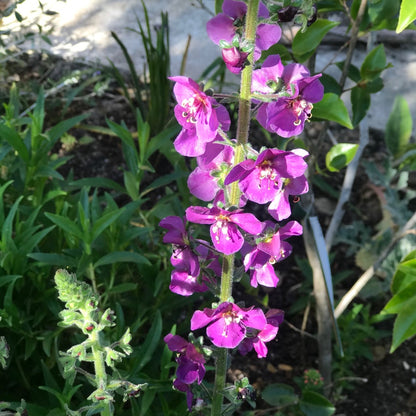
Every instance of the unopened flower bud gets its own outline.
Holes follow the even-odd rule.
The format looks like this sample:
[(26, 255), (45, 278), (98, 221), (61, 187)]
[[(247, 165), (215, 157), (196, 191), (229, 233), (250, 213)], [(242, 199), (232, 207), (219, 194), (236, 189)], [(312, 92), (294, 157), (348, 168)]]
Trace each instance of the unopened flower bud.
[(284, 22), (289, 22), (293, 20), (298, 11), (298, 8), (293, 6), (288, 6), (281, 9), (277, 12), (279, 19), (279, 21)]

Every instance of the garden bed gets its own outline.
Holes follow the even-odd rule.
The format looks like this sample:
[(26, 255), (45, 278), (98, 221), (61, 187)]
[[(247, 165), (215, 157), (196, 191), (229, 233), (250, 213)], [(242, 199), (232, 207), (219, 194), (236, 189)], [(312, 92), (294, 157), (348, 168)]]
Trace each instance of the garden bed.
[[(236, 355), (231, 363), (230, 378), (248, 375), (252, 383), (259, 391), (273, 383), (285, 383), (298, 388), (295, 380), (302, 376), (305, 369), (318, 367), (316, 340), (312, 338), (316, 330), (313, 311), (305, 319), (301, 309), (294, 310), (299, 301), (310, 302), (311, 281), (303, 273), (301, 260), (305, 258), (302, 238), (292, 239), (296, 253), (279, 265), (280, 285), (274, 290), (253, 290), (247, 295), (249, 303), (259, 305), (267, 295), (269, 307), (286, 310), (286, 322), (280, 327), (277, 340), (269, 344), (269, 356), (259, 361), (253, 351), (245, 358)], [(416, 340), (407, 341), (393, 354), (389, 354), (391, 338), (387, 336), (377, 340), (356, 338), (354, 333), (341, 333), (347, 343), (367, 343), (370, 357), (360, 357), (348, 366), (349, 373), (343, 372), (344, 380), (334, 379), (333, 400), (336, 405), (336, 415), (353, 416), (410, 416), (416, 414)], [(135, 120), (127, 101), (122, 95), (116, 82), (110, 78), (100, 79), (107, 84), (99, 92), (95, 83), (84, 89), (66, 111), (65, 118), (88, 112), (88, 117), (83, 123), (91, 128), (73, 128), (70, 133), (76, 140), (60, 144), (55, 153), (72, 157), (59, 171), (65, 177), (71, 175), (73, 179), (104, 177), (121, 184), (123, 180), (123, 167), (125, 163), (119, 138), (96, 131), (93, 127), (106, 125), (106, 119), (119, 123), (124, 121), (129, 130), (135, 131)], [(82, 63), (65, 61), (59, 58), (40, 54), (26, 54), (7, 68), (9, 84), (13, 79), (23, 83), (39, 83), (45, 81), (45, 71), (51, 84), (77, 71), (86, 71), (88, 77), (95, 72)], [(382, 204), (375, 190), (362, 170), (356, 181), (345, 221), (352, 222), (359, 219), (371, 229), (383, 219)], [(350, 274), (336, 289), (336, 296), (342, 294), (362, 273), (353, 256), (348, 254), (348, 246), (340, 244), (334, 247), (333, 275), (349, 270)], [(48, 102), (51, 106), (46, 112), (48, 124), (52, 125), (62, 118), (62, 106), (68, 98), (68, 89), (49, 96)], [(315, 195), (317, 214), (323, 227), (327, 226), (334, 202), (318, 188)], [(383, 161), (386, 156), (381, 132), (372, 130), (371, 141), (365, 156), (378, 163)], [(375, 298), (367, 297), (356, 299), (358, 303), (371, 306), (370, 314), (378, 314), (389, 298), (389, 293), (379, 294)], [(332, 125), (334, 136), (348, 134), (347, 140), (353, 142), (357, 140), (357, 131), (347, 131)], [(155, 172), (148, 181), (157, 179), (158, 175), (167, 173), (165, 160), (155, 161)], [(308, 128), (307, 133), (315, 144), (319, 136), (319, 125), (312, 122)], [(376, 325), (377, 331), (392, 331), (392, 319)], [(334, 188), (342, 183), (342, 172), (332, 177)], [(158, 199), (164, 190), (149, 194), (150, 201)], [(268, 408), (259, 398), (259, 409)], [(237, 285), (234, 291), (239, 292), (241, 287)], [(120, 206), (127, 201), (119, 200)], [(103, 67), (95, 69), (103, 72)], [(260, 130), (256, 136), (262, 137)]]

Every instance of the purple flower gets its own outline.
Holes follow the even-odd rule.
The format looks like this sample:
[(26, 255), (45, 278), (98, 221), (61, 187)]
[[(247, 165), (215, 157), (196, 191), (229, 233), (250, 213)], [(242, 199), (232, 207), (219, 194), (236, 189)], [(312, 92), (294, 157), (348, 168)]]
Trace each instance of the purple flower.
[(256, 246), (246, 251), (244, 258), (244, 265), (246, 271), (250, 269), (250, 283), (254, 288), (260, 284), (267, 287), (276, 287), (279, 279), (276, 275), (273, 265), (277, 262), (282, 260), (292, 253), (292, 246), (284, 240), (290, 237), (302, 234), (302, 227), (297, 221), (291, 221), (281, 227), (277, 231), (273, 231), (275, 226), (271, 221), (267, 221), (265, 225), (264, 236), (258, 241)]
[(266, 314), (267, 322), (263, 329), (258, 332), (253, 331), (252, 336), (248, 336), (241, 342), (239, 346), (239, 350), (242, 355), (245, 355), (254, 348), (255, 351), (257, 352), (258, 358), (263, 358), (267, 356), (268, 349), (265, 343), (269, 342), (275, 338), (279, 329), (279, 325), (283, 322), (284, 316), (284, 311), (277, 309), (270, 309)]
[(212, 141), (217, 137), (218, 129), (221, 128), (225, 131), (229, 129), (230, 123), (229, 115), (225, 107), (216, 102), (214, 98), (208, 96), (202, 91), (197, 83), (188, 77), (179, 76), (169, 78), (176, 83), (173, 90), (178, 103), (174, 108), (175, 115), (182, 129), (174, 142), (175, 149), (182, 155), (192, 157), (202, 155), (205, 151), (206, 144)]
[(211, 238), (215, 248), (219, 251), (227, 255), (233, 254), (240, 250), (244, 243), (244, 238), (238, 228), (239, 227), (251, 234), (256, 235), (261, 232), (263, 225), (252, 213), (244, 213), (240, 208), (232, 212), (215, 207), (211, 208), (192, 206), (186, 209), (186, 217), (188, 221), (201, 224), (211, 224), (210, 231)]
[[(223, 12), (209, 20), (207, 24), (207, 32), (212, 41), (217, 44), (224, 43), (228, 46), (223, 48), (223, 59), (230, 71), (237, 74), (241, 71), (245, 64), (246, 59), (249, 54), (245, 44), (244, 33), (244, 23), (247, 10), (247, 4), (241, 1), (229, 0), (224, 0), (222, 8)], [(261, 55), (261, 51), (266, 50), (279, 41), (281, 34), (280, 26), (276, 24), (266, 24), (260, 23), (257, 27), (256, 37), (254, 51), (254, 60), (257, 60)], [(258, 16), (261, 18), (269, 18), (269, 13), (266, 6), (260, 2)], [(238, 42), (238, 46), (234, 43)]]
[(285, 67), (281, 64), (279, 55), (270, 55), (264, 62), (262, 68), (254, 71), (253, 74), (252, 89), (253, 93), (266, 94), (267, 101), (273, 101), (263, 103), (259, 108), (257, 114), (257, 119), (264, 128), (283, 137), (291, 137), (300, 134), (303, 130), (305, 121), (310, 119), (313, 104), (321, 100), (324, 92), (323, 86), (319, 80), (320, 74), (311, 76), (307, 68), (300, 64), (290, 64)]
[(307, 165), (302, 156), (292, 151), (286, 151), (275, 149), (267, 149), (260, 153), (256, 160), (248, 159), (235, 166), (230, 172), (224, 182), (227, 185), (238, 180), (240, 189), (249, 200), (261, 204), (272, 201), (281, 190), (283, 185), (283, 178), (295, 178), (302, 175), (305, 172)]
[(160, 221), (159, 226), (160, 226), (168, 230), (163, 239), (163, 243), (172, 243), (173, 251), (171, 258), (171, 263), (176, 269), (176, 270), (189, 272), (191, 275), (196, 276), (199, 274), (199, 264), (198, 257), (192, 250), (190, 246), (189, 236), (188, 235), (185, 228), (185, 224), (183, 219), (177, 216), (168, 216)]
[(189, 384), (196, 382), (200, 384), (205, 374), (205, 357), (197, 349), (193, 344), (187, 341), (178, 335), (169, 334), (164, 337), (164, 340), (170, 350), (179, 353), (176, 359), (178, 366), (176, 373), (176, 378), (173, 384), (176, 389), (187, 393), (187, 400), (188, 408), (190, 411), (192, 407), (193, 395)]
[(195, 311), (191, 319), (191, 330), (195, 330), (207, 326), (206, 332), (211, 341), (218, 347), (229, 348), (235, 348), (245, 337), (250, 328), (253, 329), (262, 330), (266, 324), (266, 318), (264, 314), (260, 309), (252, 307), (248, 308), (241, 308), (232, 303), (224, 302), (219, 305), (216, 309), (212, 309), (206, 308), (202, 311), (199, 310)]
[(235, 74), (239, 74), (245, 66), (247, 58), (249, 54), (248, 52), (244, 52), (235, 47), (229, 48), (222, 48), (222, 56), (223, 60), (226, 65), (227, 69), (231, 72)]
[[(234, 156), (234, 150), (231, 146), (215, 143), (208, 143), (205, 154), (198, 158), (198, 164), (201, 159), (201, 166), (197, 166), (193, 172), (189, 175), (187, 183), (191, 193), (198, 198), (204, 201), (210, 201), (214, 199), (220, 189), (224, 187), (223, 182), (233, 162)], [(210, 155), (206, 155), (208, 151)]]

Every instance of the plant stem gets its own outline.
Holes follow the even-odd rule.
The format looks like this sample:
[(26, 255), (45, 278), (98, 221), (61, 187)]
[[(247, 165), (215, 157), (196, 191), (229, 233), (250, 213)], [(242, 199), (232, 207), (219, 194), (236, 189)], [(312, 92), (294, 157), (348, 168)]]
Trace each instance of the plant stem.
[[(101, 349), (98, 332), (95, 331), (89, 335), (92, 342), (92, 351), (94, 362), (95, 376), (97, 388), (101, 389), (105, 391), (107, 388), (107, 377), (103, 353)], [(105, 408), (101, 412), (101, 416), (112, 416), (111, 405), (109, 402), (105, 402)]]
[[(235, 149), (234, 166), (244, 160), (244, 148), (248, 140), (251, 111), (251, 87), (253, 68), (253, 51), (248, 57), (249, 62), (242, 72), (240, 92), (237, 131), (237, 145)], [(216, 360), (216, 370), (211, 412), (211, 416), (220, 416), (222, 412), (223, 396), (223, 392), (225, 385), (227, 368), (228, 350), (224, 349), (219, 349)], [(232, 285), (234, 266), (234, 255), (228, 255), (223, 257), (223, 266), (221, 280), (220, 302), (224, 302), (229, 300), (232, 294)], [(259, 0), (248, 0), (247, 10), (245, 34), (245, 39), (254, 45), (257, 25), (257, 20)], [(228, 203), (229, 206), (238, 206), (240, 198), (240, 192), (237, 181), (231, 185)]]

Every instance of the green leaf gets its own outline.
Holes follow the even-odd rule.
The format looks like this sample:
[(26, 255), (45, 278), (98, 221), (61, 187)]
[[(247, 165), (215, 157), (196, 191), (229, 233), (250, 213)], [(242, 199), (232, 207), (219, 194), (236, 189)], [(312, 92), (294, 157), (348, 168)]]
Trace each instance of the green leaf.
[(308, 390), (304, 391), (301, 399), (299, 403), (299, 407), (306, 416), (330, 416), (334, 414), (335, 410), (334, 405), (323, 396), (319, 393), (312, 391)]
[(399, 33), (406, 29), (416, 18), (416, 9), (415, 5), (414, 0), (402, 0), (401, 7), (400, 6), (399, 20), (396, 29), (396, 33)]
[(347, 128), (352, 129), (353, 127), (349, 116), (348, 111), (344, 103), (340, 97), (333, 93), (325, 93), (323, 99), (319, 102), (314, 104), (312, 113), (314, 118), (327, 120), (336, 122)]
[(305, 56), (312, 52), (317, 48), (327, 32), (341, 23), (324, 19), (317, 19), (312, 25), (308, 27), (306, 31), (302, 32), (298, 31), (294, 38), (292, 48), (293, 53), (299, 62), (303, 62), (305, 60)]
[(136, 353), (134, 353), (136, 363), (134, 367), (131, 372), (131, 374), (136, 374), (153, 358), (155, 350), (160, 340), (162, 331), (162, 319), (160, 311), (157, 311), (154, 318), (153, 323), (147, 335), (145, 341)]
[(116, 252), (112, 252), (102, 257), (94, 264), (94, 268), (104, 265), (117, 263), (122, 262), (128, 262), (140, 264), (144, 264), (151, 265), (151, 264), (147, 258), (135, 252), (120, 251)]
[(327, 74), (323, 73), (320, 79), (320, 80), (324, 87), (324, 91), (328, 93), (333, 93), (339, 96), (341, 95), (342, 91), (342, 89), (340, 85), (337, 80), (333, 77)]
[(91, 241), (93, 241), (107, 228), (115, 221), (117, 220), (122, 213), (123, 209), (118, 209), (113, 211), (112, 211), (105, 214), (98, 219), (93, 225), (91, 233)]
[(415, 280), (416, 280), (416, 250), (414, 250), (405, 257), (397, 267), (396, 271), (393, 277), (391, 288), (392, 293), (395, 294), (405, 287), (408, 284)]
[(359, 146), (358, 144), (344, 143), (340, 143), (333, 146), (327, 154), (326, 157), (326, 166), (330, 172), (334, 172), (338, 171), (342, 169), (350, 163), (354, 157)]
[(357, 126), (359, 123), (366, 115), (371, 103), (370, 94), (364, 89), (359, 86), (355, 86), (357, 87), (352, 88), (351, 92), (352, 114), (353, 114), (352, 119), (353, 126)]
[(362, 79), (371, 80), (375, 79), (380, 75), (382, 71), (388, 67), (386, 63), (386, 57), (383, 43), (371, 50), (364, 60), (360, 68), (360, 72)]
[(33, 259), (42, 264), (46, 264), (55, 266), (64, 267), (70, 266), (75, 267), (77, 266), (77, 262), (74, 258), (60, 254), (54, 253), (31, 253), (26, 256)]
[[(384, 308), (384, 311), (391, 314), (400, 314), (403, 309), (407, 308), (411, 305), (416, 306), (416, 281), (412, 281), (412, 282), (404, 287), (404, 288), (394, 295)], [(414, 318), (416, 321), (416, 314), (414, 314)]]
[(109, 294), (113, 294), (129, 292), (136, 290), (137, 286), (138, 286), (137, 283), (124, 283), (117, 285), (106, 291)]
[(224, 0), (215, 0), (215, 14), (218, 14), (222, 12), (222, 5)]
[(87, 114), (83, 114), (74, 117), (67, 120), (64, 120), (60, 122), (49, 130), (47, 133), (52, 143), (53, 143), (57, 140), (63, 136), (63, 134), (73, 127), (78, 124), (88, 116)]
[(293, 387), (285, 384), (275, 383), (266, 386), (262, 393), (262, 399), (272, 406), (285, 406), (298, 403), (298, 397), (295, 393)]
[(393, 331), (393, 338), (390, 353), (393, 353), (402, 343), (416, 334), (416, 316), (415, 312), (416, 304), (416, 296), (413, 294), (413, 300), (403, 307), (397, 317), (394, 324)]
[(396, 96), (389, 118), (386, 125), (385, 134), (385, 141), (388, 149), (395, 158), (401, 155), (405, 150), (411, 138), (413, 125), (412, 118), (407, 101), (401, 96)]
[(49, 219), (60, 228), (64, 231), (77, 237), (78, 239), (83, 240), (84, 235), (83, 234), (82, 230), (72, 221), (69, 218), (55, 214), (51, 213), (45, 213), (45, 216)]
[(4, 125), (5, 124), (0, 124), (0, 138), (10, 144), (12, 147), (18, 154), (27, 165), (29, 162), (29, 152), (23, 141), (22, 137), (17, 133), (17, 131)]

